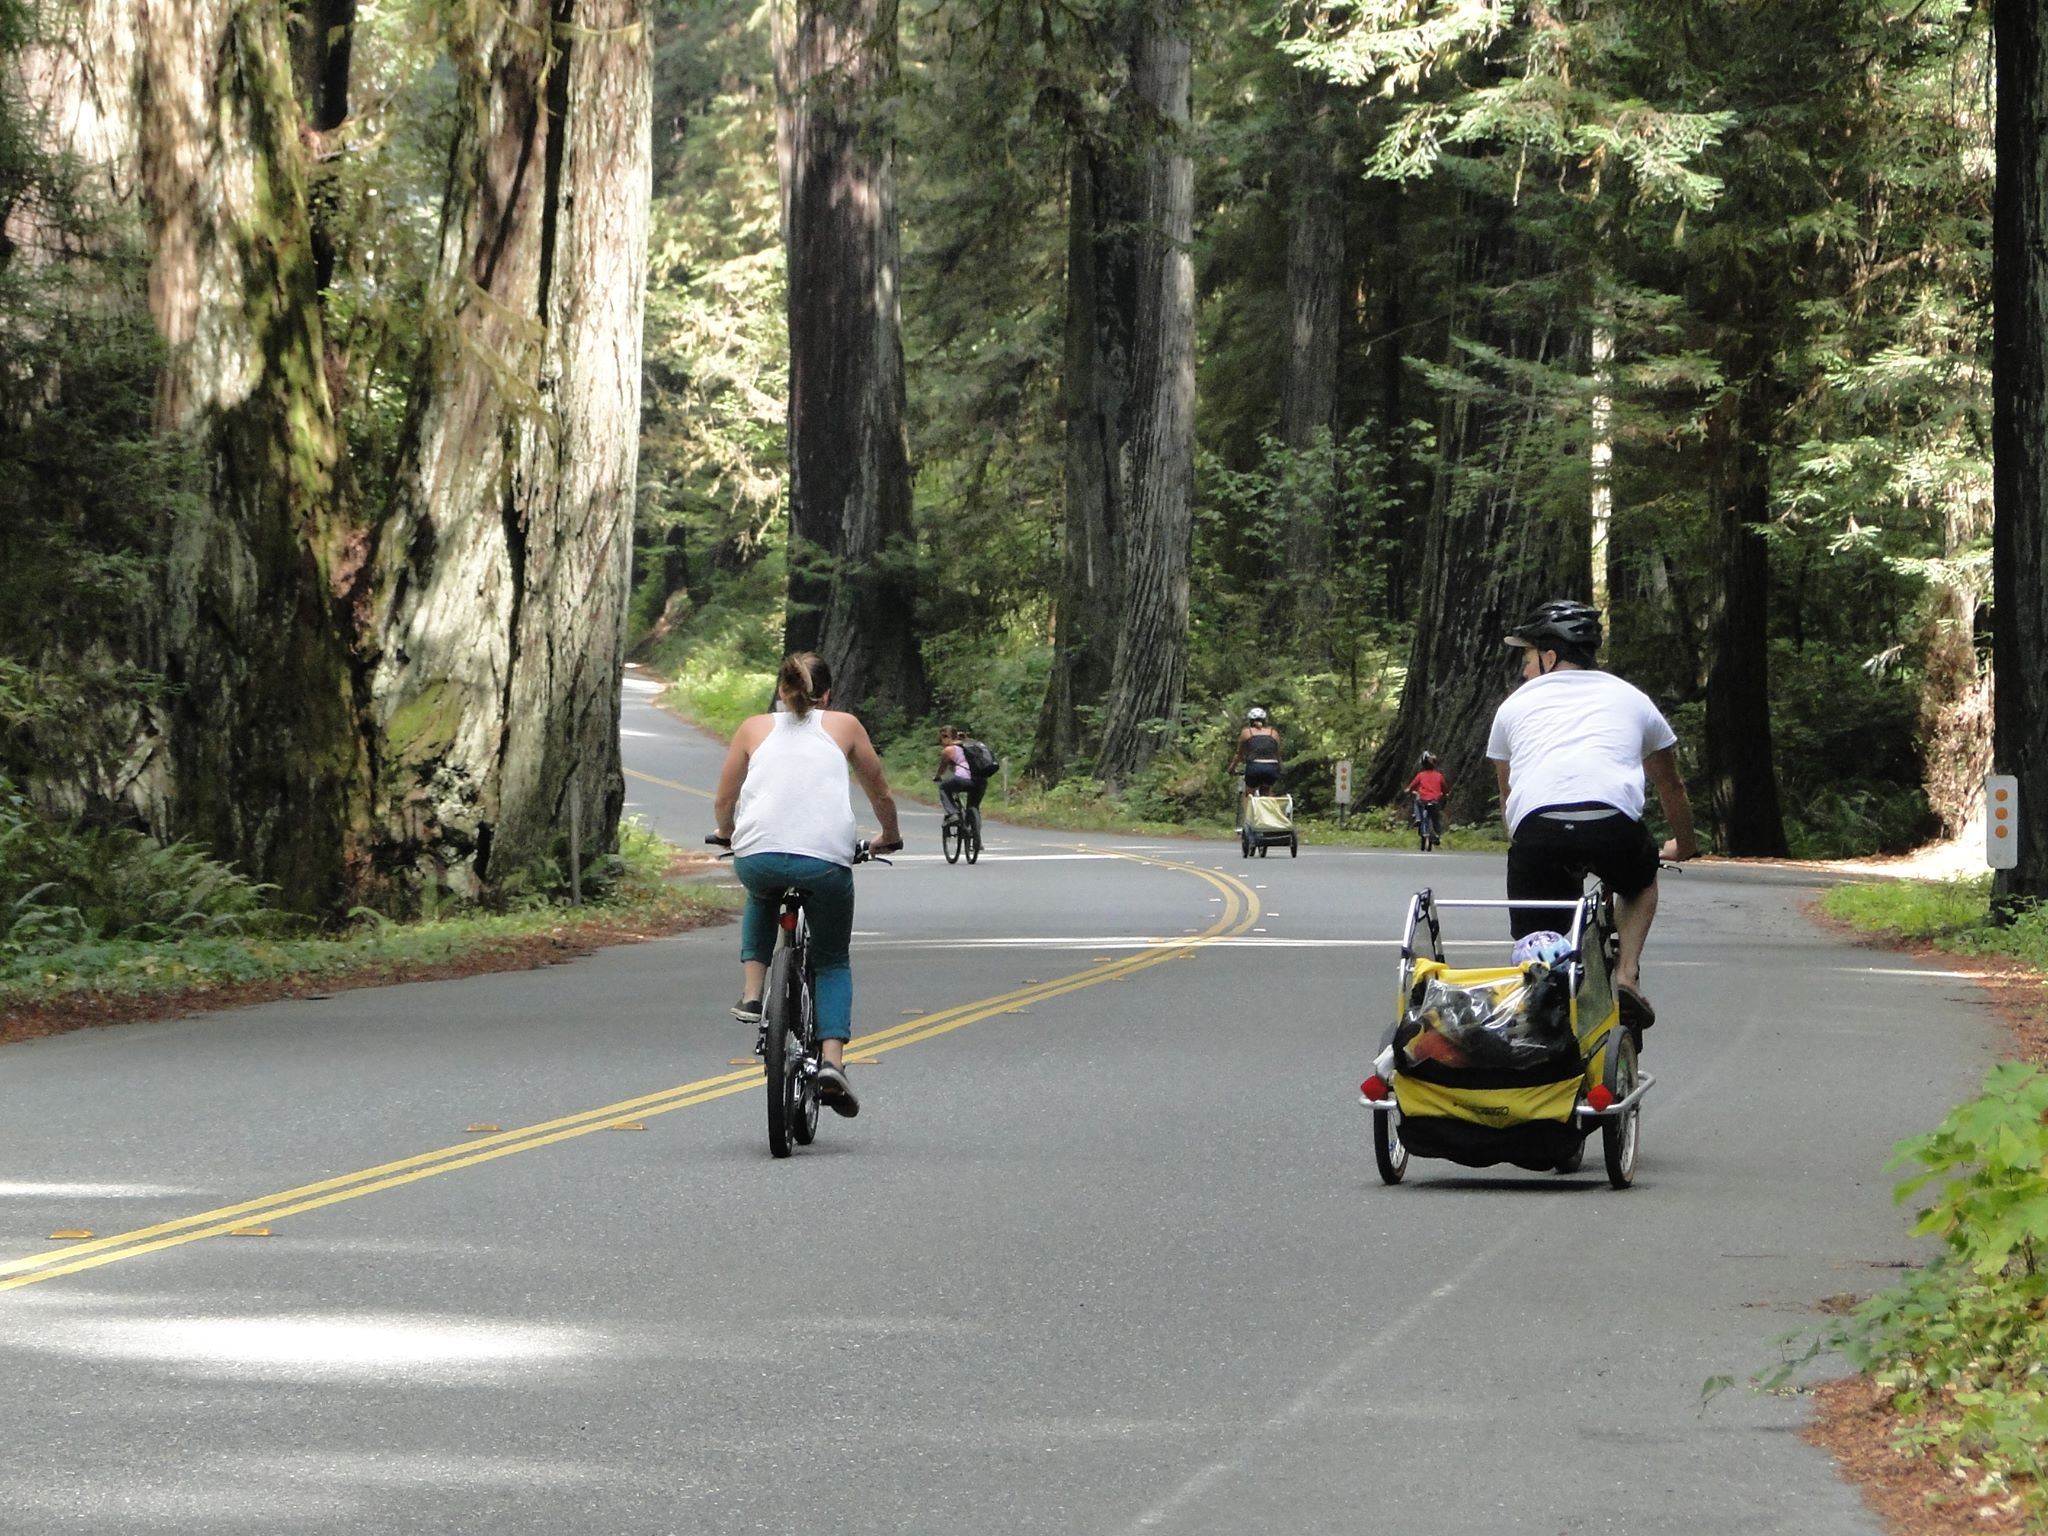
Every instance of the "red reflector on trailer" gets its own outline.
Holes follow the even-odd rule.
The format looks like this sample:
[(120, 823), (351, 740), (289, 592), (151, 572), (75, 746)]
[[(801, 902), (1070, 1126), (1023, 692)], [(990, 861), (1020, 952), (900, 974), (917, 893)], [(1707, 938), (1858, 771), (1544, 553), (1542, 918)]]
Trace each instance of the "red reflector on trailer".
[(1588, 1094), (1588, 1102), (1594, 1110), (1604, 1111), (1610, 1108), (1615, 1101), (1614, 1095), (1604, 1083), (1593, 1087)]
[(1375, 1101), (1384, 1099), (1387, 1095), (1389, 1086), (1386, 1081), (1376, 1073), (1366, 1079), (1361, 1085), (1361, 1095)]
[(793, 931), (796, 925), (796, 914), (792, 912), (786, 912), (781, 915), (780, 924), (784, 931)]

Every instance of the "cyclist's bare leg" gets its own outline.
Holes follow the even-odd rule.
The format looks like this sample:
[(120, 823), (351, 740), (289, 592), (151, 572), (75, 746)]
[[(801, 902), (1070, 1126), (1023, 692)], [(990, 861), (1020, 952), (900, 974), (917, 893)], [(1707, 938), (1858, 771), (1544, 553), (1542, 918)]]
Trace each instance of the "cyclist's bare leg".
[(1644, 890), (1631, 897), (1616, 895), (1614, 905), (1618, 945), (1615, 980), (1620, 985), (1639, 991), (1639, 968), (1641, 956), (1658, 906), (1658, 884), (1654, 880)]
[(742, 999), (750, 1001), (760, 999), (764, 994), (768, 966), (764, 963), (743, 959), (743, 980)]

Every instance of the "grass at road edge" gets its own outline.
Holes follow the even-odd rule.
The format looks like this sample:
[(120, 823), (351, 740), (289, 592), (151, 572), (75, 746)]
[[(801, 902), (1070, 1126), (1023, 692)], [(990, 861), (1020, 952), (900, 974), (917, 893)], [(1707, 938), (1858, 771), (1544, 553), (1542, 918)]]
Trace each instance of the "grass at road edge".
[(33, 954), (0, 958), (0, 1043), (99, 1024), (125, 1022), (365, 986), (445, 978), (553, 964), (605, 945), (655, 937), (725, 920), (738, 908), (735, 896), (723, 887), (644, 876), (620, 882), (605, 898), (584, 904), (536, 903), (504, 912), (466, 911), (403, 923), (367, 914), (342, 933), (309, 936), (211, 935), (168, 941), (101, 940)]
[[(1812, 1339), (1804, 1359), (1758, 1378), (1765, 1387), (1780, 1386), (1802, 1361), (1836, 1350), (1861, 1374), (1855, 1386), (1825, 1389), (1813, 1437), (1838, 1456), (1894, 1530), (1910, 1534), (2048, 1528), (2048, 1074), (2040, 1066), (2044, 971), (2048, 973), (2048, 913), (2038, 910), (2001, 925), (1989, 918), (1989, 876), (1945, 881), (1900, 880), (1836, 887), (1818, 904), (1824, 915), (1886, 940), (1963, 955), (2003, 958), (2019, 973), (1996, 979), (2024, 1059), (1994, 1065), (1979, 1096), (1955, 1108), (1934, 1132), (1900, 1141), (1887, 1168), (1902, 1175), (1896, 1197), (1918, 1211), (1913, 1233), (1940, 1243), (1935, 1258), (1860, 1303), (1840, 1323)], [(1925, 1470), (1901, 1483), (1896, 1470), (1907, 1465)]]

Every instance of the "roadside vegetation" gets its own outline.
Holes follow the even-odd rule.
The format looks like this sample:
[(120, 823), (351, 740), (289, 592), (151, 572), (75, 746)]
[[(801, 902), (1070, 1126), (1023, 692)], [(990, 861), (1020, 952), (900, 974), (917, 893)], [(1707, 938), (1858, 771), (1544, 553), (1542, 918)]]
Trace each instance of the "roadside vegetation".
[[(2001, 1062), (1989, 1071), (1980, 1096), (1956, 1107), (1934, 1132), (1900, 1141), (1888, 1168), (1904, 1172), (1896, 1198), (1919, 1206), (1913, 1233), (1938, 1239), (1939, 1254), (1898, 1284), (1864, 1301), (1812, 1351), (1836, 1350), (1889, 1397), (1898, 1449), (1935, 1459), (1974, 1497), (2024, 1517), (2032, 1529), (2048, 1529), (2048, 1219), (2048, 1065), (2036, 1059)], [(2048, 910), (2034, 909), (2001, 926), (1988, 920), (1989, 880), (1848, 885), (1827, 893), (1822, 910), (1867, 931), (1931, 944), (1954, 954), (2006, 957), (2031, 975), (2031, 1012), (2038, 1021), (2048, 1001)]]
[(186, 841), (163, 845), (137, 831), (57, 824), (40, 817), (6, 778), (0, 776), (0, 1019), (71, 1009), (83, 1020), (97, 1009), (127, 1017), (123, 1006), (224, 1000), (297, 985), (345, 985), (512, 965), (543, 951), (636, 931), (662, 931), (708, 921), (730, 905), (719, 889), (671, 885), (665, 878), (677, 851), (634, 822), (621, 828), (621, 852), (595, 860), (582, 873), (582, 906), (572, 906), (568, 870), (550, 860), (530, 868), (483, 905), (438, 902), (403, 920), (360, 907), (343, 923), (323, 925), (278, 908), (272, 888), (249, 880)]

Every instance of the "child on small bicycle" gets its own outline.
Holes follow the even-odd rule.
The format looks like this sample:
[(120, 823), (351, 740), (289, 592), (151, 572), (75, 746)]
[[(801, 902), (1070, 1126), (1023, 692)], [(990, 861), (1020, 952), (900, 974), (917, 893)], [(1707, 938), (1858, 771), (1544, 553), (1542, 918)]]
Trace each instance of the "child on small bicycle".
[(1447, 778), (1438, 770), (1436, 754), (1425, 750), (1420, 756), (1418, 769), (1405, 788), (1411, 799), (1411, 817), (1420, 833), (1433, 842), (1440, 841), (1443, 827), (1443, 806), (1448, 790)]

